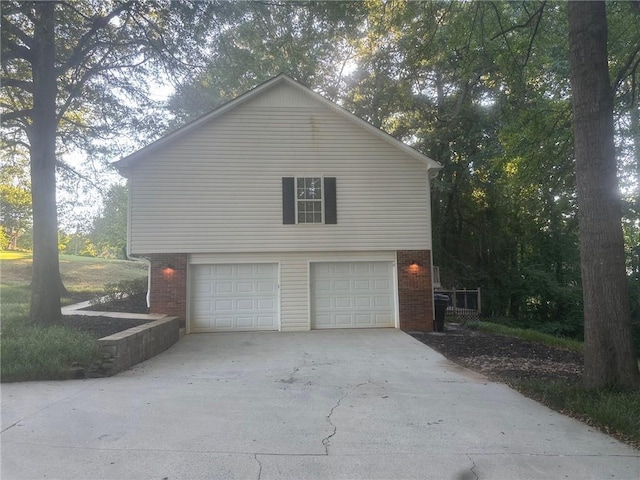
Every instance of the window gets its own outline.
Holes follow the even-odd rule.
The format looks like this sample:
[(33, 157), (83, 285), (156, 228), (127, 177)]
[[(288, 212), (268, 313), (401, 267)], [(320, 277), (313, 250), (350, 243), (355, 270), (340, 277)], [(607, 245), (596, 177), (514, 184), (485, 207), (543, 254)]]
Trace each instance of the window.
[(297, 224), (310, 223), (322, 223), (322, 212), (323, 198), (322, 177), (305, 177), (296, 179), (296, 192)]
[(282, 177), (283, 224), (337, 224), (336, 177)]

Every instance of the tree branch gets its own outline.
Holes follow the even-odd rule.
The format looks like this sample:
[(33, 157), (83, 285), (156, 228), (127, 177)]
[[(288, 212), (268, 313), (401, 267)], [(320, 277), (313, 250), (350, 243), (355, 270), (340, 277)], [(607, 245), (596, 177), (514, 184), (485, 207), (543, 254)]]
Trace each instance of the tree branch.
[(100, 30), (106, 27), (112, 19), (118, 16), (118, 15), (132, 6), (135, 2), (127, 2), (122, 4), (104, 16), (94, 18), (91, 26), (88, 31), (83, 34), (74, 48), (71, 54), (67, 60), (58, 70), (61, 72), (68, 71), (69, 69), (80, 65), (82, 61), (87, 55), (89, 51), (93, 49), (95, 45), (90, 45), (89, 43), (92, 37)]
[[(1, 122), (3, 124), (13, 121), (17, 120), (21, 120), (30, 117), (34, 111), (31, 109), (22, 109), (24, 110), (11, 111), (3, 114)], [(3, 103), (0, 105), (4, 108), (11, 108), (11, 106)]]
[(31, 48), (33, 45), (33, 38), (31, 37), (12, 23), (7, 17), (7, 16), (3, 14), (2, 21), (4, 33), (12, 34), (24, 43), (26, 46)]
[[(499, 19), (499, 23), (502, 30), (492, 37), (490, 40), (494, 40), (501, 36), (505, 37), (504, 36), (508, 33), (515, 30), (525, 28), (529, 26), (535, 17), (541, 15), (543, 9), (545, 8), (546, 0), (542, 3), (541, 7), (531, 14), (525, 23), (521, 24), (515, 25), (506, 29), (503, 29), (500, 18)], [(491, 3), (499, 18), (499, 14), (495, 5), (493, 1)], [(536, 28), (537, 31), (537, 25)]]
[(63, 118), (71, 104), (80, 94), (86, 82), (96, 75), (107, 71), (125, 69), (132, 69), (141, 66), (149, 60), (144, 59), (139, 62), (132, 64), (104, 66), (101, 65), (102, 62), (97, 62), (97, 65), (86, 70), (82, 76), (71, 88), (63, 105), (59, 109), (57, 116), (57, 121), (60, 122)]
[(0, 83), (4, 87), (13, 87), (18, 88), (30, 93), (33, 93), (33, 82), (24, 80), (19, 80), (14, 78), (10, 78), (2, 77), (0, 79)]
[(81, 179), (87, 182), (92, 186), (102, 193), (103, 189), (103, 185), (99, 185), (87, 176), (82, 174), (72, 167), (66, 163), (57, 159), (56, 164), (57, 167), (67, 171)]
[(32, 51), (28, 48), (22, 45), (17, 44), (8, 40), (2, 43), (6, 46), (10, 48), (2, 52), (2, 65), (6, 65), (9, 61), (18, 58), (23, 59), (31, 63), (33, 59)]
[[(629, 70), (634, 70), (637, 68), (637, 57), (640, 52), (640, 43), (638, 43), (633, 51), (629, 56), (624, 64), (617, 74), (616, 79), (612, 85), (612, 93), (614, 96), (625, 78), (629, 75)], [(635, 61), (636, 62), (636, 66), (632, 67)]]
[(543, 11), (546, 5), (546, 0), (544, 0), (540, 7), (533, 15), (534, 16), (537, 14), (537, 20), (535, 24), (534, 30), (531, 36), (524, 64), (526, 66), (532, 52), (533, 44), (537, 34), (543, 15)]

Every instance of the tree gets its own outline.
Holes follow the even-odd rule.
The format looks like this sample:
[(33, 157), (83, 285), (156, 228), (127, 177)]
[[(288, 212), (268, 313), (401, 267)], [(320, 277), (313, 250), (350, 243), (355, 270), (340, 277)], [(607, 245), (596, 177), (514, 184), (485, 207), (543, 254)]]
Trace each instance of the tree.
[(181, 125), (215, 108), (274, 76), (284, 73), (312, 88), (320, 89), (328, 98), (337, 99), (343, 79), (343, 71), (352, 54), (352, 40), (360, 34), (363, 6), (360, 2), (292, 1), (277, 2), (262, 1), (232, 2), (224, 15), (205, 39), (210, 56), (204, 71), (187, 79), (178, 86), (168, 106), (175, 117), (176, 123)]
[[(164, 72), (178, 75), (180, 68), (193, 67), (180, 60), (184, 58), (197, 59), (198, 49), (194, 48), (192, 31), (201, 32), (199, 25), (213, 19), (218, 3), (170, 3), (164, 8), (152, 2), (86, 0), (82, 2), (2, 2), (2, 91), (0, 99), (4, 113), (2, 118), (3, 128), (12, 133), (15, 142), (28, 148), (30, 157), (33, 216), (33, 276), (31, 288), (30, 319), (35, 322), (48, 323), (60, 318), (60, 294), (63, 287), (59, 273), (56, 200), (56, 168), (67, 168), (57, 155), (66, 148), (89, 149), (101, 140), (117, 146), (113, 133), (127, 130), (132, 138), (147, 125), (154, 126), (154, 116), (136, 107), (148, 105), (148, 81), (152, 72), (157, 76)], [(161, 65), (170, 66), (173, 70), (160, 70)]]
[(571, 76), (573, 101), (577, 191), (578, 195), (581, 260), (584, 306), (585, 338), (585, 384), (590, 387), (619, 386), (640, 389), (640, 376), (631, 334), (629, 291), (625, 267), (624, 242), (621, 224), (621, 207), (614, 142), (613, 111), (613, 90), (609, 77), (607, 49), (607, 20), (605, 2), (570, 2), (568, 11)]
[(120, 185), (114, 185), (106, 194), (104, 200), (104, 205), (101, 212), (94, 220), (90, 237), (97, 250), (98, 256), (110, 256), (118, 258), (126, 258), (127, 224), (127, 214), (128, 196), (127, 187)]
[(1, 217), (0, 248), (16, 249), (18, 238), (30, 228), (32, 221), (31, 195), (28, 168), (28, 159), (19, 151), (8, 147), (2, 141), (2, 166), (0, 166), (0, 213)]

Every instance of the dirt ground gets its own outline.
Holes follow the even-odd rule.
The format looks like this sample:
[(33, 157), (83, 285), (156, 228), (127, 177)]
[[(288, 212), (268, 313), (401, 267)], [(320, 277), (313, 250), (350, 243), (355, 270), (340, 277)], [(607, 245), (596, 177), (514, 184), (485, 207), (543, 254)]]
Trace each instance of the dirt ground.
[(552, 347), (516, 338), (473, 330), (457, 324), (447, 324), (444, 333), (432, 333), (414, 335), (417, 339), (439, 352), (452, 361), (484, 374), (493, 379), (506, 382), (524, 380), (579, 382), (583, 368), (583, 357), (582, 353), (560, 348)]

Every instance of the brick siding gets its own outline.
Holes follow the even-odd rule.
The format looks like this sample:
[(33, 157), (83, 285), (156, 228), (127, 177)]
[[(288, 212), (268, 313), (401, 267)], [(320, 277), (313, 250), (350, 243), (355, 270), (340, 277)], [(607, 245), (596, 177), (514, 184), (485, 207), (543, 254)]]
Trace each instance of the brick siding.
[(150, 309), (150, 313), (159, 313), (178, 317), (181, 327), (185, 327), (186, 319), (187, 291), (187, 254), (152, 254), (147, 256), (151, 263)]
[(408, 251), (397, 251), (398, 298), (399, 304), (400, 328), (405, 331), (433, 331), (433, 306), (431, 260), (431, 252), (427, 250), (410, 250)]

